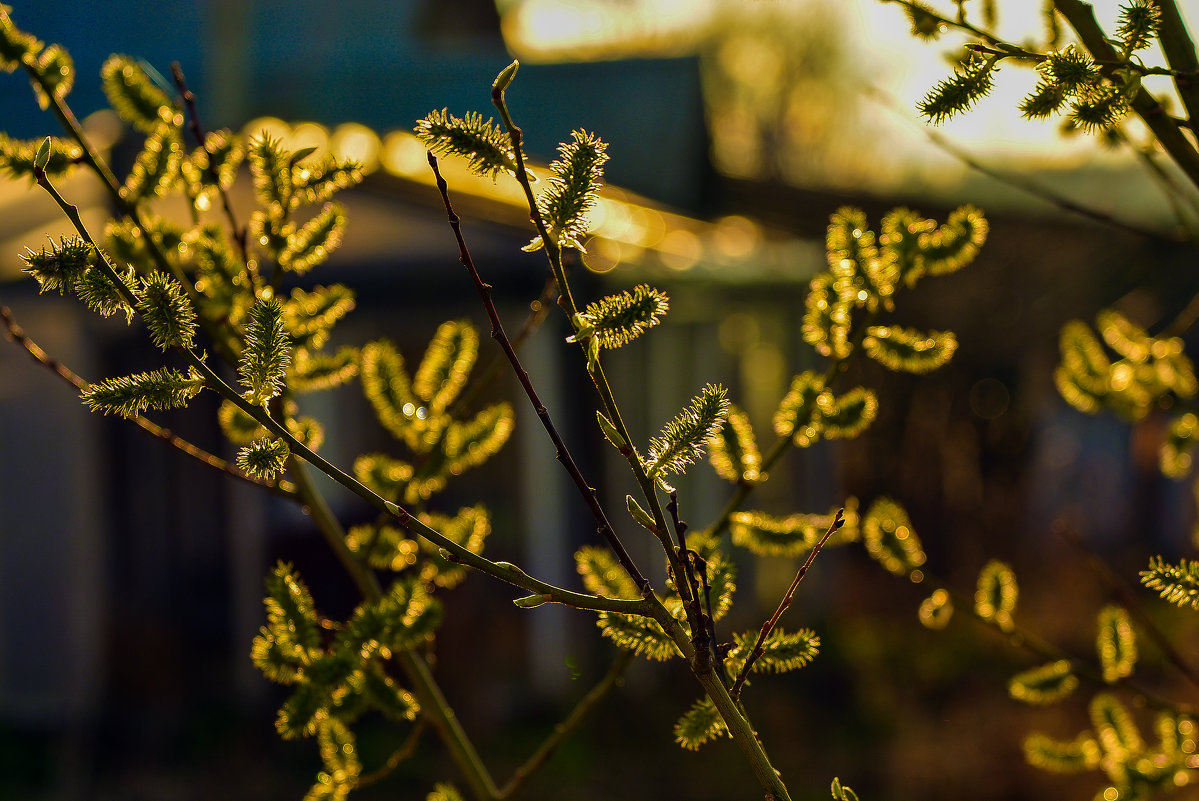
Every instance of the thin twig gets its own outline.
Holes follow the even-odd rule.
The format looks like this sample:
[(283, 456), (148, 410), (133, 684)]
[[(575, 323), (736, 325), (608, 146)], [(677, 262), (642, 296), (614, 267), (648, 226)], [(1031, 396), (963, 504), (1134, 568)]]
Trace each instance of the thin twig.
[(634, 652), (620, 649), (606, 674), (575, 706), (563, 720), (556, 725), (551, 733), (524, 763), (515, 769), (511, 778), (499, 792), (498, 799), (508, 799), (548, 760), (563, 742), (581, 726), (585, 719), (612, 689), (620, 685), (626, 670), (633, 660)]
[[(924, 584), (948, 593), (954, 609), (968, 610), (969, 619), (982, 626), (1003, 636), (1009, 644), (1021, 649), (1040, 659), (1052, 662), (1066, 660), (1076, 675), (1102, 687), (1111, 687), (1091, 660), (1084, 659), (1049, 642), (1032, 631), (1015, 623), (1009, 628), (1002, 628), (993, 618), (983, 617), (976, 609), (973, 598), (964, 596), (949, 587), (947, 583), (924, 569)], [(1154, 708), (1173, 711), (1177, 714), (1195, 715), (1195, 708), (1188, 704), (1176, 703), (1126, 677), (1120, 680), (1120, 684), (1143, 698), (1147, 704)]]
[[(1193, 185), (1199, 188), (1199, 152), (1194, 144), (1183, 132), (1177, 121), (1169, 114), (1149, 91), (1141, 86), (1131, 101), (1133, 109), (1150, 129), (1159, 143), (1188, 178)], [(1093, 58), (1099, 61), (1109, 61), (1120, 60), (1113, 46), (1096, 20), (1093, 7), (1082, 0), (1055, 0), (1055, 7), (1071, 25)]]
[(1195, 294), (1183, 309), (1160, 334), (1161, 337), (1179, 337), (1185, 334), (1199, 319), (1199, 294)]
[(172, 62), (170, 67), (172, 75), (186, 108), (189, 121), (189, 127), (199, 146), (205, 150), (208, 156), (206, 160), (207, 171), (219, 194), (224, 212), (244, 264), (249, 265), (246, 227), (238, 225), (229, 196), (222, 185), (217, 171), (212, 162), (212, 154), (207, 151), (207, 137), (199, 117), (195, 96), (187, 84), (179, 62)]
[(491, 295), (491, 287), (483, 281), (468, 250), (461, 229), (461, 221), (451, 204), (446, 183), (439, 170), (436, 157), (430, 151), (427, 155), (460, 251), (460, 260), (471, 276), (491, 323), (491, 335), (502, 348), (542, 424), (554, 444), (557, 459), (568, 472), (596, 520), (598, 533), (605, 539), (625, 569), (644, 595), (652, 592), (648, 580), (642, 575), (615, 533), (598, 501), (596, 492), (586, 481), (551, 418), (547, 409), (541, 401), (504, 330)]
[[(551, 274), (547, 279), (539, 297), (530, 303), (530, 310), (518, 333), (510, 338), (514, 350), (519, 351), (522, 345), (541, 325), (548, 315), (550, 307), (557, 296), (557, 283)], [(469, 386), (450, 407), (446, 412), (455, 417), (459, 411), (470, 407), (471, 403), (491, 384), (501, 376), (505, 370), (506, 356), (499, 352), (492, 360), (477, 379), (471, 381)]]
[(764, 643), (792, 602), (797, 588), (818, 554), (827, 542), (844, 524), (844, 508), (838, 510), (827, 531), (812, 549), (772, 616), (761, 627), (753, 649), (746, 659), (736, 678), (730, 693), (734, 700), (738, 698), (754, 662), (765, 653)]
[[(689, 526), (679, 518), (677, 490), (671, 489), (669, 493), (669, 501), (666, 508), (670, 516), (675, 532), (682, 564), (684, 568), (684, 575), (675, 577), (676, 589), (681, 581), (685, 581), (688, 587), (690, 599), (685, 602), (688, 613), (688, 621), (691, 628), (697, 657), (700, 661), (700, 669), (707, 667), (704, 663), (711, 660), (716, 640), (710, 613), (706, 621), (700, 602), (700, 588), (695, 573), (695, 566), (691, 559), (691, 552), (687, 545), (686, 532)], [(680, 597), (685, 597), (681, 591)]]
[[(577, 333), (577, 309), (566, 275), (561, 248), (555, 237), (551, 236), (534, 195), (523, 155), (523, 133), (513, 120), (506, 103), (504, 86), (497, 82), (492, 88), (492, 101), (500, 115), (504, 128), (509, 134), (516, 166), (516, 177), (525, 195), (531, 219), (541, 239), (551, 271), (559, 287), (559, 305), (565, 313), (573, 331)], [(658, 538), (670, 564), (677, 574), (683, 571), (681, 557), (671, 545), (664, 514), (655, 482), (650, 479), (640, 458), (633, 447), (620, 449), (635, 477), (653, 516)], [(603, 367), (599, 360), (588, 359), (588, 373), (600, 397), (604, 412), (627, 444), (634, 441), (626, 425)], [(580, 347), (585, 351), (587, 344), (579, 337)], [(685, 582), (680, 588), (680, 595), (687, 591)]]
[[(430, 527), (406, 509), (384, 498), (310, 448), (260, 406), (251, 403), (242, 394), (231, 387), (218, 375), (205, 357), (191, 348), (175, 347), (188, 363), (204, 378), (206, 386), (215, 391), (287, 444), (292, 454), (299, 457), (377, 509), (394, 517), (404, 529), (445, 550), (462, 563), (517, 587), (546, 596), (547, 601), (598, 611), (611, 611), (651, 617), (667, 628), (676, 622), (653, 594), (641, 599), (611, 599), (561, 588), (530, 576), (515, 565), (486, 559)], [(35, 166), (34, 173), (38, 185), (48, 192), (82, 237), (99, 255), (98, 266), (127, 304), (136, 308), (138, 299), (121, 280), (105, 252), (99, 249), (80, 217), (78, 208), (65, 200), (42, 169)]]
[[(992, 179), (1015, 188), (1053, 205), (1066, 212), (1078, 215), (1105, 225), (1153, 239), (1174, 242), (1181, 241), (1176, 237), (1170, 237), (1154, 230), (1121, 220), (1107, 213), (1087, 207), (1044, 185), (1025, 177), (1001, 172), (985, 165), (938, 131), (927, 126), (920, 125), (921, 130), (931, 143), (969, 168)], [(909, 117), (901, 111), (894, 99), (878, 88), (871, 86), (862, 91), (903, 119), (911, 121)]]
[[(214, 455), (143, 416), (128, 418), (146, 432), (206, 465), (235, 478), (269, 490), (282, 497), (295, 498), (296, 486), (287, 480), (271, 481), (250, 476), (242, 472), (218, 456)], [(23, 347), (34, 361), (50, 370), (80, 391), (86, 390), (90, 383), (70, 369), (66, 365), (50, 356), (26, 334), (13, 317), (10, 308), (0, 305), (0, 318), (6, 330), (6, 337)]]
[(411, 757), (418, 745), (426, 727), (426, 718), (419, 718), (414, 727), (400, 747), (388, 757), (382, 766), (369, 773), (360, 775), (354, 784), (355, 790), (374, 784), (390, 775), (401, 763)]
[(1060, 521), (1054, 528), (1055, 532), (1080, 553), (1087, 565), (1108, 588), (1114, 594), (1120, 598), (1121, 602), (1167, 659), (1192, 686), (1199, 688), (1199, 673), (1186, 660), (1146, 612), (1140, 598), (1135, 591), (1110, 568), (1084, 541), (1079, 533)]

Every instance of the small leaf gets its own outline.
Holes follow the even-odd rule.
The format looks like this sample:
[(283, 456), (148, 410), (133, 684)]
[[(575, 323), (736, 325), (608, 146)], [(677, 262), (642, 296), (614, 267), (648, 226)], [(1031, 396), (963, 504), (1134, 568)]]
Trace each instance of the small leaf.
[(1181, 607), (1189, 605), (1194, 609), (1199, 609), (1199, 562), (1182, 559), (1177, 566), (1169, 565), (1159, 556), (1150, 559), (1148, 570), (1140, 572), (1141, 583), (1150, 589), (1158, 591), (1160, 596), (1169, 602)]
[(643, 509), (632, 495), (626, 495), (626, 506), (631, 516), (637, 523), (650, 532), (656, 534), (659, 530), (653, 518)]
[(101, 74), (103, 88), (110, 104), (123, 120), (150, 135), (161, 122), (175, 122), (178, 113), (168, 97), (147, 75), (141, 65), (128, 56), (113, 55), (102, 65)]
[(52, 149), (52, 141), (50, 137), (46, 137), (38, 148), (34, 160), (34, 167), (44, 172), (49, 162)]
[(748, 416), (736, 405), (730, 404), (726, 422), (719, 432), (709, 440), (709, 460), (720, 477), (735, 483), (754, 484), (761, 480), (761, 457)]
[(949, 361), (957, 348), (957, 340), (951, 331), (931, 331), (925, 334), (914, 329), (897, 326), (873, 326), (868, 329), (861, 345), (868, 355), (891, 370), (920, 374), (939, 368)]
[(911, 524), (906, 512), (899, 504), (889, 498), (879, 497), (863, 516), (861, 525), (863, 540), (869, 554), (889, 571), (897, 575), (909, 575), (923, 564), (926, 558), (919, 539)]
[(669, 301), (666, 294), (645, 284), (641, 284), (628, 291), (608, 296), (595, 303), (589, 304), (580, 316), (582, 324), (590, 327), (590, 336), (595, 336), (601, 348), (612, 349), (621, 347), (635, 339), (648, 329), (657, 325), (669, 309)]
[(489, 119), (484, 121), (481, 114), (469, 112), (461, 119), (450, 114), (447, 109), (432, 112), (416, 124), (415, 134), (430, 151), (438, 155), (451, 154), (466, 158), (470, 169), (476, 174), (494, 178), (502, 171), (516, 173), (516, 165), (510, 137)]
[(833, 778), (831, 785), (831, 795), (834, 801), (859, 801), (859, 797), (855, 791), (847, 785), (843, 785), (838, 778)]
[[(34, 177), (34, 166), (45, 140), (17, 140), (0, 133), (0, 165), (12, 178)], [(68, 176), (81, 161), (83, 149), (75, 143), (65, 139), (50, 137), (51, 146), (45, 162), (41, 168), (50, 179), (58, 179)]]
[(1108, 605), (1101, 610), (1098, 617), (1097, 651), (1102, 669), (1104, 681), (1112, 683), (1132, 675), (1137, 659), (1137, 647), (1135, 634), (1127, 610), (1115, 605)]
[(347, 220), (344, 210), (338, 203), (326, 203), (318, 214), (313, 217), (296, 230), (288, 235), (286, 246), (279, 254), (278, 260), (281, 267), (287, 271), (302, 274), (328, 259), (330, 254), (340, 246)]
[(655, 661), (666, 661), (680, 655), (677, 647), (667, 634), (655, 620), (645, 617), (605, 612), (599, 612), (597, 623), (603, 635), (609, 638), (620, 647)]
[(248, 399), (255, 405), (264, 404), (282, 391), (287, 370), (291, 363), (291, 342), (286, 333), (283, 317), (283, 306), (277, 298), (261, 299), (250, 308), (245, 329), (245, 346), (238, 366), (238, 370), (242, 385), (248, 390)]
[(699, 458), (707, 441), (719, 431), (727, 415), (728, 405), (726, 390), (718, 385), (709, 384), (692, 400), (691, 404), (662, 429), (658, 436), (651, 441), (646, 470), (652, 480), (664, 474), (679, 473)]
[(493, 82), (493, 91), (502, 93), (508, 88), (517, 73), (519, 66), (519, 61), (514, 60), (499, 73)]
[(1013, 615), (1018, 599), (1018, 587), (1014, 573), (1008, 565), (998, 560), (991, 560), (981, 570), (978, 578), (975, 596), (975, 612), (981, 619), (997, 626), (1001, 631), (1010, 632), (1014, 627)]
[(1079, 684), (1078, 678), (1073, 673), (1070, 661), (1063, 659), (1019, 673), (1009, 681), (1008, 690), (1012, 698), (1029, 704), (1044, 705), (1055, 703), (1073, 692)]
[(551, 596), (542, 594), (537, 594), (514, 599), (513, 602), (518, 608), (530, 609), (538, 607), (552, 600)]
[(692, 706), (674, 725), (674, 740), (685, 749), (696, 750), (703, 744), (728, 733), (727, 727), (711, 699), (706, 696), (695, 702)]
[(1062, 773), (1074, 773), (1093, 770), (1099, 767), (1101, 756), (1099, 745), (1091, 736), (1089, 732), (1085, 732), (1072, 741), (1059, 741), (1040, 733), (1033, 733), (1026, 738), (1023, 746), (1026, 759), (1030, 765), (1053, 772)]
[(465, 321), (446, 321), (439, 326), (428, 346), (414, 377), (413, 388), (416, 393), (435, 414), (440, 414), (458, 397), (468, 378), (477, 358), (478, 346), (478, 336), (472, 325)]
[(254, 477), (270, 479), (285, 469), (290, 452), (286, 442), (281, 439), (272, 439), (268, 436), (257, 439), (241, 449), (237, 455), (236, 464), (241, 470)]
[(952, 618), (954, 607), (951, 597), (945, 589), (937, 589), (921, 603), (918, 612), (920, 622), (927, 628), (935, 630), (944, 629)]
[(615, 427), (601, 411), (597, 409), (596, 414), (598, 423), (602, 431), (609, 442), (619, 449), (627, 447), (628, 443)]
[(574, 555), (577, 571), (580, 575), (588, 592), (602, 597), (631, 599), (640, 598), (640, 591), (624, 568), (619, 563), (609, 549), (596, 546), (583, 546)]
[(192, 369), (187, 375), (166, 367), (150, 372), (109, 379), (97, 384), (92, 384), (82, 392), (80, 397), (88, 408), (105, 413), (114, 413), (127, 418), (135, 417), (148, 409), (167, 409), (185, 406), (204, 386), (204, 378)]

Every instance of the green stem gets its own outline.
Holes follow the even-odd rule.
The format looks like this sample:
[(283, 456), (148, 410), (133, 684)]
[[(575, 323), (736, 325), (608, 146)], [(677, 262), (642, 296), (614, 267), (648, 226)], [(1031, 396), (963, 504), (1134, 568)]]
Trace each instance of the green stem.
[[(436, 683), (427, 664), (419, 654), (411, 650), (396, 652), (395, 659), (407, 677), (421, 705), (422, 713), (432, 722), (476, 797), (484, 801), (498, 797), (496, 786), (473, 745), (458, 721), (448, 701)], [(304, 466), (294, 455), (290, 460), (289, 468), (299, 489), (300, 496), (322, 535), (362, 594), (370, 602), (378, 602), (383, 596), (382, 589), (374, 572), (357, 560), (346, 544), (344, 532), (322, 496), (312, 483)]]
[(438, 731), (475, 796), (482, 801), (489, 801), (500, 797), (499, 791), (481, 759), (433, 677), (428, 665), (417, 653), (405, 650), (394, 655), (421, 702), (421, 711), (428, 717)]
[[(292, 452), (379, 510), (395, 517), (403, 528), (426, 539), (449, 553), (452, 560), (466, 565), (513, 585), (544, 596), (545, 600), (585, 609), (617, 612), (642, 616), (654, 616), (662, 605), (654, 597), (632, 600), (610, 599), (564, 589), (534, 578), (508, 562), (494, 562), (478, 555), (436, 531), (396, 504), (386, 500), (309, 448), (262, 408), (251, 403), (221, 379), (202, 356), (192, 349), (178, 348), (186, 361), (204, 377), (206, 386), (217, 392), (267, 429), (272, 435), (285, 441)], [(36, 182), (52, 196), (84, 240), (95, 248), (100, 256), (98, 264), (126, 303), (136, 309), (137, 298), (121, 280), (104, 252), (98, 248), (82, 221), (77, 208), (65, 201), (41, 169), (35, 168)]]
[(1180, 97), (1187, 111), (1188, 120), (1194, 121), (1199, 110), (1199, 58), (1175, 0), (1156, 0), (1156, 4), (1161, 14), (1161, 21), (1158, 31), (1158, 37), (1168, 64), (1176, 71), (1174, 82)]
[[(1146, 89), (1140, 87), (1132, 101), (1132, 107), (1150, 129), (1158, 141), (1195, 187), (1199, 189), (1199, 153), (1194, 145), (1186, 136), (1177, 122)], [(1093, 6), (1081, 0), (1055, 0), (1055, 7), (1071, 25), (1091, 55), (1098, 61), (1120, 61), (1119, 56), (1095, 18)]]
[[(84, 162), (101, 178), (120, 213), (130, 218), (142, 233), (147, 245), (147, 249), (159, 270), (170, 275), (183, 286), (193, 305), (197, 305), (198, 294), (193, 284), (178, 266), (168, 260), (151, 233), (136, 203), (129, 202), (121, 193), (121, 185), (112, 171), (91, 145), (70, 107), (47, 86), (44, 79), (34, 65), (24, 62), (24, 69), (50, 100), (50, 109), (62, 125), (81, 148)], [(234, 361), (238, 350), (237, 343), (225, 332), (201, 317), (201, 325), (214, 344), (229, 361)]]
[[(524, 161), (522, 143), (523, 135), (521, 129), (514, 123), (506, 104), (503, 86), (496, 85), (493, 89), (492, 100), (511, 139), (516, 167), (516, 177), (524, 192), (530, 212), (530, 217), (540, 237), (560, 292), (559, 304), (566, 314), (573, 331), (577, 332), (576, 319), (578, 311), (565, 272), (560, 248), (545, 224), (535, 198)], [(650, 479), (640, 458), (631, 446), (621, 451), (628, 462), (654, 517), (655, 531), (675, 575), (681, 578), (677, 583), (682, 601), (690, 601), (690, 589), (681, 577), (685, 575), (685, 567), (678, 549), (671, 542), (665, 516), (654, 481)], [(626, 442), (633, 442), (602, 366), (597, 360), (588, 370), (602, 403), (604, 412)], [(697, 634), (700, 630), (698, 621), (692, 619), (689, 611), (689, 621)], [(580, 346), (586, 354), (587, 343), (580, 338)]]

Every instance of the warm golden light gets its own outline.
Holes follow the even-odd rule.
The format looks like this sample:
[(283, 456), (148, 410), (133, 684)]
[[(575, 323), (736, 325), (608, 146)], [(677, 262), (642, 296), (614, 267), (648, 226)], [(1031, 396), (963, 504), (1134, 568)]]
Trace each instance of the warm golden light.
[(381, 144), (379, 137), (372, 129), (357, 123), (344, 123), (335, 129), (330, 139), (329, 146), (333, 154), (339, 158), (352, 159), (360, 164), (364, 172), (369, 173), (378, 167)]
[(429, 171), (425, 147), (415, 135), (405, 131), (393, 131), (385, 136), (382, 143), (381, 161), (385, 169), (394, 174), (410, 176)]

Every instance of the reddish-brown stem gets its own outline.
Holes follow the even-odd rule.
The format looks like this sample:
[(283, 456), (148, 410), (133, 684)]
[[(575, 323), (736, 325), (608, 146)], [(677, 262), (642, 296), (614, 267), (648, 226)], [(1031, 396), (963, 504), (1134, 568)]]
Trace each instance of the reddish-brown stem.
[[(273, 481), (255, 478), (241, 472), (225, 461), (140, 415), (130, 419), (146, 432), (206, 465), (240, 480), (265, 488), (282, 497), (294, 498), (296, 493), (295, 485), (285, 480)], [(34, 361), (50, 370), (80, 391), (90, 386), (88, 382), (61, 362), (48, 355), (35, 341), (28, 337), (13, 317), (9, 307), (0, 307), (0, 320), (4, 325), (6, 337), (23, 347)]]
[(839, 509), (828, 529), (821, 539), (813, 548), (804, 562), (774, 613), (762, 626), (754, 646), (738, 674), (730, 692), (733, 699), (737, 699), (754, 662), (765, 653), (764, 643), (781, 618), (782, 615), (791, 604), (798, 586), (819, 553), (832, 535), (844, 525), (844, 509)]
[[(179, 62), (173, 62), (170, 67), (172, 75), (186, 108), (190, 129), (199, 146), (207, 151), (206, 134), (199, 118), (195, 96), (187, 84)], [(229, 196), (221, 184), (218, 172), (211, 162), (211, 153), (208, 153), (207, 170), (219, 194), (227, 221), (243, 262), (248, 264), (247, 232), (244, 226), (239, 226), (233, 211)]]
[(430, 152), (427, 156), (445, 207), (450, 225), (456, 238), (460, 253), (460, 260), (471, 276), (491, 322), (491, 335), (503, 349), (529, 400), (555, 446), (556, 458), (568, 472), (596, 520), (598, 533), (605, 539), (622, 565), (644, 594), (651, 592), (649, 582), (639, 571), (617, 536), (598, 501), (595, 489), (590, 486), (582, 474), (550, 417), (547, 409), (541, 401), (504, 330), (491, 295), (491, 287), (483, 281), (468, 250), (461, 229), (461, 221), (452, 206), (448, 193), (448, 187), (438, 168), (436, 157)]

